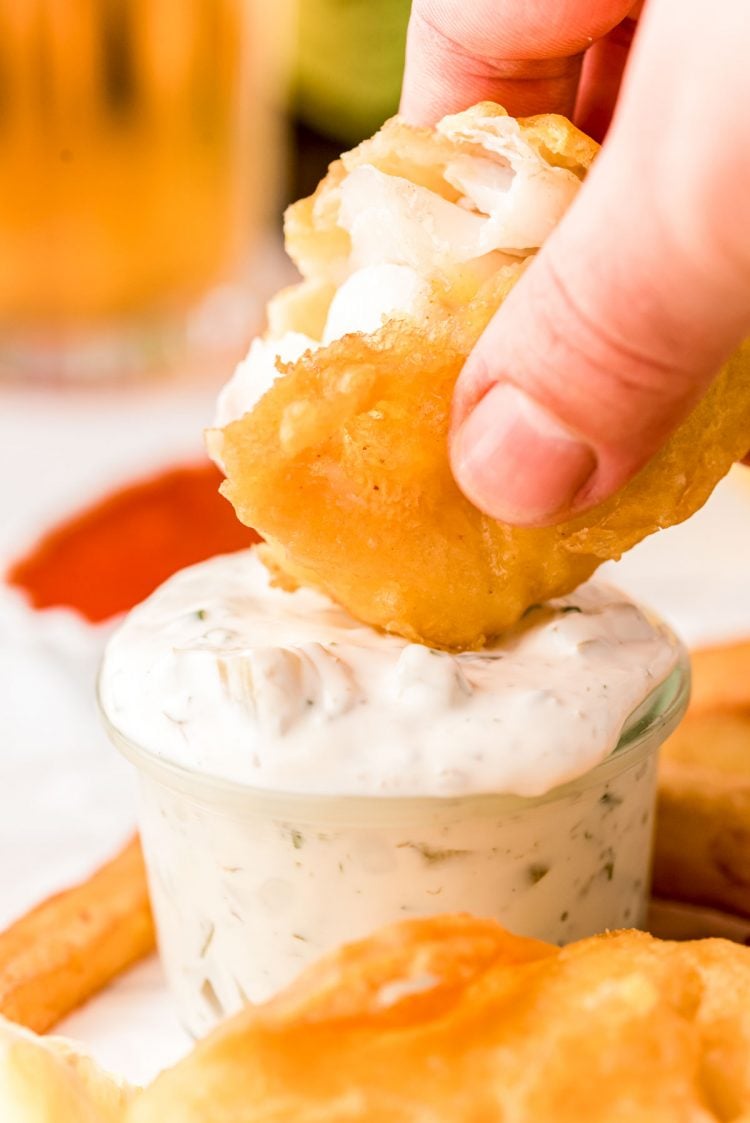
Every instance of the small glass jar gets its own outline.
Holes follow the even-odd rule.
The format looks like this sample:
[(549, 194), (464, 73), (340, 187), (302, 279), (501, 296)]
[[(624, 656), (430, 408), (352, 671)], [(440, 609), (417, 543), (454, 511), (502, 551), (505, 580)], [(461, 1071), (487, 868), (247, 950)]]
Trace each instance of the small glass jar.
[(562, 944), (605, 929), (643, 925), (648, 896), (658, 748), (682, 718), (689, 693), (689, 668), (684, 654), (675, 669), (629, 720), (615, 751), (588, 773), (537, 798), (497, 795), (450, 798), (308, 796), (268, 792), (219, 779), (170, 763), (134, 744), (107, 722), (112, 741), (138, 768), (141, 800), (141, 830), (162, 959), (184, 1025), (197, 1037), (243, 1004), (267, 999), (322, 953), (401, 918), (460, 910), (495, 918), (514, 932)]

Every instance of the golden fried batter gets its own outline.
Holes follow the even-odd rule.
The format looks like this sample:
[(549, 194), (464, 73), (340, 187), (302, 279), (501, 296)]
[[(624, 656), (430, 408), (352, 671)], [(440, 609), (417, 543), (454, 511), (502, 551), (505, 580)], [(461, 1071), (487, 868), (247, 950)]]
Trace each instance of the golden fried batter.
[[(515, 623), (530, 605), (571, 591), (606, 559), (615, 558), (654, 530), (682, 521), (699, 508), (734, 461), (750, 448), (750, 347), (744, 347), (724, 369), (703, 400), (654, 461), (612, 499), (584, 515), (549, 529), (516, 529), (483, 516), (459, 491), (449, 469), (447, 442), (451, 393), (467, 354), (521, 272), (533, 248), (514, 246), (511, 231), (482, 257), (471, 257), (468, 249), (437, 252), (427, 275), (430, 295), (418, 312), (400, 313), (371, 334), (355, 332), (307, 354), (289, 366), (250, 412), (210, 435), (211, 449), (228, 476), (223, 488), (242, 521), (262, 532), (274, 565), (300, 582), (317, 585), (362, 621), (433, 646), (455, 649), (478, 647)], [(273, 309), (274, 329), (321, 333), (334, 288), (357, 266), (356, 254), (375, 252), (365, 229), (359, 250), (340, 222), (342, 184), (365, 165), (380, 175), (402, 177), (454, 204), (462, 194), (451, 182), (481, 151), (481, 167), (504, 167), (505, 156), (480, 147), (480, 137), (511, 128), (501, 109), (485, 104), (443, 122), (437, 131), (410, 128), (396, 121), (335, 164), (315, 194), (290, 209), (287, 222), (288, 246), (307, 281), (278, 297)], [(520, 122), (520, 142), (511, 135), (510, 146), (525, 143), (545, 168), (559, 209), (589, 165), (597, 147), (560, 117), (539, 117)], [(404, 260), (422, 268), (424, 248), (405, 239)], [(535, 224), (521, 212), (510, 224), (518, 238)], [(530, 157), (523, 150), (516, 174), (522, 175)], [(520, 185), (530, 193), (536, 180), (533, 175)]]
[(323, 1118), (329, 1123), (491, 1123), (711, 1123), (750, 1118), (750, 950), (718, 939), (680, 944), (659, 941), (635, 931), (585, 939), (562, 950), (509, 936), (491, 922), (464, 917), (441, 917), (400, 924), (324, 959), (281, 996), (265, 1006), (243, 1012), (198, 1045), (192, 1056), (159, 1078), (132, 1107), (128, 1123), (312, 1123)]

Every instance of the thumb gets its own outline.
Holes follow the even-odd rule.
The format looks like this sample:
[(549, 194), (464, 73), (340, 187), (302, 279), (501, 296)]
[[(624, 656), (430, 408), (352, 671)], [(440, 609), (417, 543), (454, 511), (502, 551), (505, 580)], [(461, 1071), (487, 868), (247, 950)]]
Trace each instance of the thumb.
[[(653, 150), (644, 158), (636, 136), (631, 144), (625, 135), (606, 146), (573, 205), (484, 332), (458, 380), (454, 402), (451, 455), (454, 477), (471, 502), (491, 516), (519, 526), (545, 526), (591, 507), (613, 494), (653, 456), (705, 391), (717, 369), (750, 329), (747, 270), (728, 254), (711, 248), (732, 240), (714, 236), (691, 203), (701, 192), (693, 192), (680, 216), (679, 192), (669, 192), (669, 161), (660, 173)], [(659, 212), (657, 198), (670, 199), (669, 216)], [(709, 212), (721, 211), (714, 184)], [(694, 167), (675, 173), (696, 176)]]

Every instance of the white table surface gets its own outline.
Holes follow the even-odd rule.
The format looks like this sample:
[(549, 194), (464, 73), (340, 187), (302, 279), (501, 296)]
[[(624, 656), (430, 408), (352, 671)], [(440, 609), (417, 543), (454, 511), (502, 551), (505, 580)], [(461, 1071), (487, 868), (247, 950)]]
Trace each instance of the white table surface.
[[(40, 899), (85, 874), (117, 848), (134, 826), (131, 776), (100, 730), (92, 697), (95, 669), (108, 628), (80, 625), (66, 612), (30, 613), (17, 595), (0, 586), (0, 925), (4, 925)], [(211, 418), (215, 386), (173, 381), (114, 390), (59, 392), (0, 386), (0, 570), (52, 523), (133, 477), (201, 454), (201, 429)], [(654, 536), (602, 573), (658, 610), (691, 643), (750, 634), (750, 470), (736, 469), (701, 513), (689, 523)], [(101, 1063), (136, 1080), (145, 1080), (182, 1054), (191, 1044), (173, 1014), (155, 956), (128, 973), (65, 1021), (58, 1030), (86, 1043)]]

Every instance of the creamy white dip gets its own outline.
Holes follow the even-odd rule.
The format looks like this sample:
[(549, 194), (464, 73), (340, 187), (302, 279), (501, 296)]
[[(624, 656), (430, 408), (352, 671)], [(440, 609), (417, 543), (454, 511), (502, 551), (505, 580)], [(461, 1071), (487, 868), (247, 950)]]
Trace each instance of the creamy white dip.
[(449, 655), (363, 626), (321, 594), (305, 588), (292, 593), (271, 587), (267, 570), (252, 550), (207, 561), (175, 575), (130, 615), (109, 644), (101, 677), (101, 701), (111, 721), (126, 737), (153, 754), (215, 776), (272, 791), (350, 795), (461, 795), (494, 792), (536, 796), (591, 769), (614, 749), (627, 718), (674, 667), (678, 649), (664, 628), (618, 591), (592, 583), (545, 607), (531, 610), (516, 629), (483, 651)]
[(533, 609), (513, 632), (485, 651), (452, 655), (376, 633), (312, 590), (276, 590), (253, 550), (202, 563), (175, 576), (129, 616), (109, 644), (100, 679), (101, 702), (119, 743), (140, 769), (142, 834), (165, 969), (184, 1023), (197, 1035), (248, 1000), (262, 1002), (318, 955), (400, 917), (460, 909), (495, 917), (514, 931), (562, 943), (611, 927), (642, 924), (645, 918), (658, 746), (680, 714), (672, 702), (669, 720), (652, 722), (633, 747), (612, 753), (629, 718), (656, 689), (671, 691), (680, 649), (672, 634), (619, 592), (593, 582), (547, 606)]
[(400, 917), (461, 909), (495, 917), (514, 931), (562, 943), (610, 927), (642, 924), (645, 918), (658, 746), (679, 715), (651, 724), (635, 747), (612, 753), (629, 717), (673, 671), (681, 650), (669, 632), (616, 590), (592, 583), (545, 607), (533, 608), (516, 629), (486, 651), (452, 655), (376, 633), (312, 590), (276, 590), (254, 551), (206, 561), (175, 576), (130, 615), (109, 643), (100, 679), (101, 702), (121, 746), (141, 770), (141, 829), (165, 969), (185, 1025), (198, 1035), (246, 1001), (264, 1001), (320, 954)]

